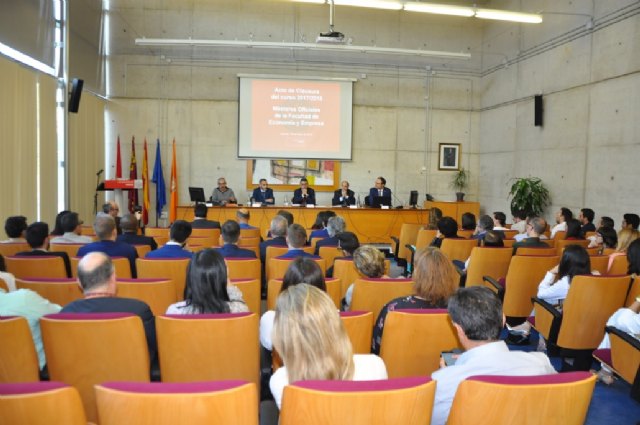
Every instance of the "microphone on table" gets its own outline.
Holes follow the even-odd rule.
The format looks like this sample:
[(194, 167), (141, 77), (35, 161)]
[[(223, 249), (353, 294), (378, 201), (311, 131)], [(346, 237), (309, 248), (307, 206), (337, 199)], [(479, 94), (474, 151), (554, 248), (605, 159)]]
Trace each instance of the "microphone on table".
[(100, 177), (99, 176), (104, 172), (104, 169), (100, 169), (97, 173), (96, 176)]
[(402, 201), (396, 196), (394, 192), (391, 192), (391, 193), (393, 197), (397, 202), (399, 204), (394, 208), (398, 209), (402, 209), (403, 207)]

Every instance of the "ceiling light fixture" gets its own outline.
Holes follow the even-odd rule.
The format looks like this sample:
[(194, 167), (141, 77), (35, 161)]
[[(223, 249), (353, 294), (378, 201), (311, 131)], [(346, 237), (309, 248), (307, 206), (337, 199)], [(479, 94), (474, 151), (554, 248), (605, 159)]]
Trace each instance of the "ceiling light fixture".
[(474, 16), (474, 9), (470, 7), (452, 6), (448, 5), (424, 3), (422, 2), (406, 2), (404, 5), (404, 10), (414, 12), (459, 16), (470, 17)]
[(334, 0), (335, 5), (347, 6), (362, 7), (379, 9), (394, 10), (400, 10), (403, 8), (403, 4), (397, 1), (375, 0)]
[(499, 20), (506, 21), (525, 23), (542, 23), (542, 16), (538, 14), (532, 14), (516, 12), (506, 11), (487, 9), (477, 9), (475, 13), (475, 17), (483, 19)]

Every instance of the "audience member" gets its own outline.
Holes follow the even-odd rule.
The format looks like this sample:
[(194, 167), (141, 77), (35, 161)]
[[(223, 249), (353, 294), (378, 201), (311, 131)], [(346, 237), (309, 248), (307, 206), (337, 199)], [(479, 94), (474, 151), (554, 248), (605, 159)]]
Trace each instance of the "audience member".
[(638, 230), (638, 228), (640, 224), (640, 218), (637, 214), (631, 213), (623, 214), (622, 229), (628, 228), (634, 230)]
[(346, 224), (343, 218), (339, 216), (335, 216), (328, 219), (328, 223), (326, 229), (329, 236), (316, 242), (315, 251), (315, 255), (319, 254), (320, 247), (325, 246), (338, 246), (338, 240), (337, 236), (341, 233), (344, 232)]
[(564, 239), (569, 240), (584, 240), (583, 234), (581, 230), (582, 226), (579, 220), (573, 218), (566, 221), (566, 233)]
[(191, 234), (192, 230), (191, 224), (189, 222), (182, 220), (176, 220), (172, 225), (170, 229), (170, 240), (163, 246), (146, 254), (145, 258), (192, 258), (192, 253), (184, 248), (185, 245), (188, 238)]
[(284, 217), (287, 221), (287, 226), (291, 226), (294, 222), (294, 217), (292, 213), (286, 210), (279, 210), (277, 213), (277, 215)]
[(131, 245), (148, 245), (153, 250), (157, 249), (157, 244), (153, 237), (138, 235), (138, 221), (134, 214), (126, 214), (121, 218), (120, 223), (122, 231), (122, 234), (117, 236), (116, 241), (130, 244)]
[(102, 252), (112, 257), (124, 257), (129, 260), (132, 278), (137, 278), (136, 267), (137, 250), (134, 247), (127, 243), (116, 241), (117, 233), (114, 219), (109, 216), (105, 217), (96, 217), (94, 224), (94, 229), (99, 241), (90, 243), (83, 246), (78, 250), (78, 256), (82, 257), (91, 252)]
[(415, 258), (413, 278), (414, 282), (414, 294), (409, 296), (397, 298), (386, 304), (380, 312), (374, 325), (372, 343), (372, 353), (379, 354), (385, 322), (388, 312), (403, 309), (429, 309), (446, 308), (449, 296), (455, 292), (458, 287), (459, 276), (449, 259), (439, 249), (432, 247), (426, 247), (418, 252)]
[(588, 238), (590, 242), (588, 246), (590, 248), (600, 246), (602, 247), (602, 252), (605, 249), (615, 249), (618, 241), (617, 233), (613, 227), (601, 227), (597, 230), (595, 235)]
[(248, 308), (239, 289), (228, 281), (226, 265), (222, 256), (213, 249), (208, 248), (195, 253), (188, 266), (186, 276), (184, 295), (184, 300), (169, 306), (166, 314), (191, 314), (230, 313), (249, 312)]
[(586, 233), (595, 231), (597, 229), (593, 223), (594, 217), (595, 219), (595, 214), (593, 210), (589, 208), (583, 208), (580, 212), (578, 219), (581, 225), (581, 233), (583, 237), (586, 236)]
[(315, 192), (313, 188), (309, 187), (308, 180), (304, 177), (300, 179), (300, 187), (295, 190), (292, 199), (292, 204), (301, 205), (316, 205)]
[(56, 215), (54, 229), (51, 231), (50, 236), (54, 237), (55, 236), (61, 236), (64, 234), (64, 230), (62, 228), (62, 217), (71, 211), (66, 210), (62, 210), (64, 211), (61, 211)]
[(201, 229), (220, 229), (221, 227), (219, 221), (209, 220), (207, 218), (208, 208), (205, 204), (199, 203), (194, 206), (194, 219), (191, 223), (191, 228), (194, 229), (196, 228)]
[(386, 179), (380, 175), (376, 180), (374, 187), (370, 189), (368, 197), (369, 202), (368, 206), (372, 207), (376, 206), (375, 202), (377, 197), (379, 199), (380, 205), (386, 205), (391, 206), (392, 190), (386, 187)]
[(260, 203), (263, 205), (274, 205), (275, 201), (273, 191), (271, 188), (268, 188), (268, 184), (266, 179), (263, 178), (259, 180), (259, 187), (255, 188), (252, 193), (250, 200), (253, 203)]
[(440, 209), (436, 207), (433, 207), (429, 209), (428, 220), (428, 222), (426, 226), (425, 225), (425, 229), (430, 230), (436, 230), (438, 229), (437, 224), (440, 219), (442, 219), (443, 215), (441, 209)]
[(55, 243), (64, 243), (85, 244), (90, 243), (93, 241), (91, 237), (87, 236), (81, 234), (81, 226), (83, 223), (76, 212), (69, 211), (60, 217), (61, 228), (63, 232), (63, 236), (57, 236), (51, 239), (50, 242)]
[(35, 222), (27, 227), (26, 234), (27, 242), (31, 248), (31, 250), (17, 253), (16, 256), (54, 256), (62, 258), (63, 260), (67, 277), (72, 277), (72, 273), (70, 261), (68, 254), (65, 252), (51, 252), (47, 250), (49, 245), (49, 228), (47, 223), (41, 222)]
[(610, 217), (606, 216), (602, 216), (600, 220), (599, 228), (600, 227), (607, 227), (614, 228), (615, 226), (614, 220)]
[(245, 208), (241, 208), (236, 211), (236, 217), (240, 227), (240, 229), (256, 229), (257, 227), (249, 225), (250, 215), (250, 211)]
[(305, 284), (298, 284), (288, 288), (280, 294), (277, 300), (272, 338), (274, 349), (279, 353), (284, 365), (273, 374), (270, 381), (270, 389), (279, 408), (281, 407), (283, 388), (291, 382), (310, 380), (368, 380), (387, 379), (386, 369), (383, 361), (375, 355), (354, 355), (351, 343), (333, 302), (328, 295), (316, 287)]
[(272, 238), (264, 241), (260, 243), (260, 256), (263, 268), (266, 260), (266, 250), (268, 246), (287, 247), (287, 242), (286, 237), (288, 226), (286, 218), (280, 215), (276, 215), (271, 221), (269, 233), (270, 232)]
[(288, 248), (288, 252), (276, 258), (282, 259), (302, 257), (320, 258), (312, 254), (305, 252), (303, 249), (306, 243), (307, 237), (306, 230), (301, 225), (294, 223), (288, 227), (286, 239)]
[(520, 241), (513, 244), (513, 254), (516, 255), (518, 247), (536, 247), (547, 248), (550, 246), (541, 240), (542, 233), (546, 230), (547, 226), (546, 220), (540, 217), (534, 217), (527, 225), (527, 230), (526, 237)]
[(116, 225), (117, 235), (121, 234), (120, 220), (119, 213), (119, 205), (113, 200), (108, 202), (103, 205), (103, 213), (112, 217)]
[[(316, 287), (321, 290), (326, 292), (326, 287), (325, 280), (320, 267), (316, 262), (308, 258), (300, 257), (291, 262), (284, 276), (280, 294), (290, 287), (301, 283), (305, 283)], [(273, 350), (271, 335), (272, 335), (275, 312), (274, 310), (268, 310), (262, 316), (260, 322), (260, 341), (262, 346), (269, 351)]]
[(525, 233), (526, 229), (526, 223), (527, 215), (526, 211), (520, 210), (512, 211), (513, 218), (513, 222), (510, 229), (515, 230), (519, 233)]
[(6, 266), (3, 255), (0, 255), (0, 287), (2, 287), (1, 283), (4, 282), (5, 286), (10, 292), (16, 290), (15, 276), (13, 274), (6, 272)]
[(471, 238), (479, 240), (479, 241), (483, 239), (487, 232), (493, 230), (493, 220), (490, 216), (486, 215), (482, 215), (478, 221), (477, 225), (475, 228), (474, 233)]
[[(340, 249), (342, 253), (342, 257), (337, 257), (335, 258), (348, 259), (352, 259), (354, 251), (360, 247), (359, 241), (357, 237), (354, 233), (345, 231), (338, 234), (336, 237), (338, 241), (338, 249)], [(334, 258), (334, 263), (328, 266), (326, 273), (326, 277), (333, 277), (335, 260)]]
[(614, 252), (609, 255), (608, 270), (610, 269), (613, 263), (615, 257), (622, 256), (626, 256), (627, 250), (631, 243), (640, 237), (640, 232), (628, 227), (626, 227), (618, 232), (617, 243), (616, 247)]
[(214, 205), (218, 205), (237, 204), (237, 200), (234, 193), (232, 189), (227, 186), (227, 183), (225, 177), (220, 177), (217, 181), (217, 187), (213, 191), (211, 198), (211, 203)]
[(469, 376), (479, 375), (529, 376), (556, 373), (545, 353), (528, 353), (520, 351), (510, 351), (504, 342), (498, 339), (504, 324), (504, 317), (500, 300), (487, 288), (479, 286), (460, 289), (449, 298), (448, 311), (461, 344), (466, 351), (457, 358), (455, 365), (443, 367), (432, 374), (432, 379), (436, 380), (437, 384), (431, 425), (442, 425), (446, 423), (458, 385)]
[(240, 226), (236, 221), (228, 220), (223, 224), (221, 233), (224, 243), (224, 244), (221, 248), (217, 248), (214, 250), (225, 258), (257, 258), (255, 252), (251, 250), (238, 247), (237, 245), (240, 235)]
[(317, 215), (314, 223), (311, 227), (313, 231), (309, 237), (309, 241), (313, 238), (324, 238), (328, 237), (328, 232), (326, 228), (328, 223), (328, 220), (332, 217), (336, 217), (336, 212), (328, 210), (326, 211), (320, 211)]
[[(353, 255), (353, 262), (360, 276), (367, 278), (390, 278), (385, 273), (385, 261), (384, 254), (374, 246), (370, 245), (364, 245), (356, 249)], [(347, 312), (351, 308), (354, 284), (352, 283), (347, 289), (344, 299), (342, 301), (342, 310)]]
[(27, 221), (26, 217), (22, 216), (11, 216), (6, 219), (4, 228), (7, 235), (8, 239), (0, 241), (0, 243), (26, 243), (25, 234), (27, 227)]
[(563, 231), (563, 232), (567, 230), (567, 221), (573, 218), (573, 213), (567, 208), (563, 207), (557, 211), (555, 216), (557, 224), (551, 229), (550, 239), (554, 239), (555, 234), (559, 231)]
[(504, 212), (503, 212), (498, 211), (493, 213), (493, 222), (494, 224), (493, 229), (496, 230), (508, 230), (506, 227), (506, 216)]
[[(151, 361), (152, 365), (156, 358), (157, 347), (154, 316), (147, 304), (137, 299), (121, 298), (116, 295), (117, 289), (115, 268), (109, 256), (102, 252), (90, 252), (81, 259), (78, 266), (78, 279), (84, 293), (84, 299), (76, 300), (68, 304), (62, 309), (61, 313), (133, 313), (140, 317), (145, 331)], [(110, 217), (101, 217), (102, 218), (114, 220)]]
[(458, 225), (456, 221), (451, 217), (446, 216), (439, 220), (437, 224), (438, 230), (435, 238), (431, 242), (430, 246), (440, 248), (442, 243), (442, 240), (446, 238), (457, 239), (461, 239), (457, 234), (458, 229)]
[(461, 217), (461, 228), (462, 230), (466, 230), (475, 231), (477, 225), (476, 218), (474, 214), (469, 212), (465, 212)]

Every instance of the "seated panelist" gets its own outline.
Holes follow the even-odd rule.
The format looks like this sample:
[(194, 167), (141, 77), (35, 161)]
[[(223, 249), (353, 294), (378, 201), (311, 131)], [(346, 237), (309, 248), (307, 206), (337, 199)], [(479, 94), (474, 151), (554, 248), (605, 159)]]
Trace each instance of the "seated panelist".
[(355, 205), (356, 201), (355, 197), (355, 193), (349, 189), (349, 181), (341, 181), (341, 188), (335, 191), (332, 200), (332, 205), (343, 205), (341, 206)]
[(376, 179), (375, 183), (375, 187), (371, 188), (369, 194), (368, 205), (372, 207), (383, 205), (391, 206), (391, 198), (392, 194), (390, 189), (385, 187), (386, 185), (386, 179), (380, 176)]
[(310, 188), (308, 184), (308, 180), (304, 177), (300, 181), (300, 187), (294, 191), (294, 195), (292, 199), (292, 204), (307, 205), (316, 205), (315, 194), (314, 189)]
[(259, 182), (259, 187), (254, 189), (251, 198), (253, 203), (261, 203), (264, 205), (274, 205), (275, 201), (273, 191), (268, 185), (267, 180), (263, 178)]

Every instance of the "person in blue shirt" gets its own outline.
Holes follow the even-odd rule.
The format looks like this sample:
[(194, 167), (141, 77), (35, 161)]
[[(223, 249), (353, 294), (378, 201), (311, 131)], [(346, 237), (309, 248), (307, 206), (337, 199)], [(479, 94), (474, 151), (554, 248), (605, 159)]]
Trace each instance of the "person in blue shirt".
[(276, 258), (281, 259), (294, 258), (303, 257), (320, 258), (304, 251), (303, 248), (305, 246), (307, 238), (306, 230), (300, 224), (294, 223), (288, 227), (286, 239), (289, 252)]
[(99, 241), (90, 243), (84, 246), (79, 249), (77, 255), (82, 257), (91, 252), (102, 252), (106, 254), (110, 257), (126, 257), (129, 261), (131, 270), (131, 274), (133, 278), (137, 277), (135, 261), (137, 257), (137, 250), (131, 245), (124, 242), (116, 242), (117, 235), (118, 237), (115, 220), (110, 215), (96, 216), (93, 227)]
[(251, 199), (253, 203), (261, 203), (264, 205), (274, 205), (275, 201), (273, 191), (270, 187), (269, 189), (267, 181), (265, 178), (259, 180), (259, 187), (255, 188), (253, 191)]
[(240, 248), (237, 245), (240, 235), (240, 226), (236, 221), (228, 220), (222, 226), (221, 234), (224, 241), (223, 247), (214, 249), (225, 258), (257, 258), (255, 252), (251, 250)]
[(250, 212), (247, 208), (241, 208), (237, 210), (236, 215), (237, 222), (239, 223), (240, 229), (255, 229), (258, 227), (252, 226), (249, 224), (250, 216)]
[(144, 258), (192, 258), (192, 253), (184, 248), (186, 241), (191, 234), (192, 230), (192, 227), (190, 223), (184, 220), (176, 220), (172, 225), (170, 231), (170, 241), (163, 246), (154, 251), (150, 251)]

